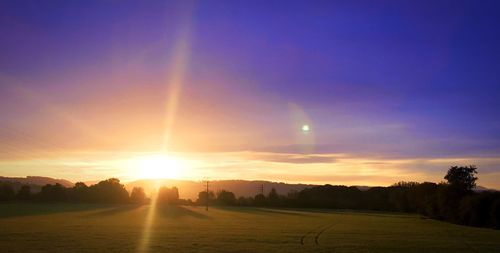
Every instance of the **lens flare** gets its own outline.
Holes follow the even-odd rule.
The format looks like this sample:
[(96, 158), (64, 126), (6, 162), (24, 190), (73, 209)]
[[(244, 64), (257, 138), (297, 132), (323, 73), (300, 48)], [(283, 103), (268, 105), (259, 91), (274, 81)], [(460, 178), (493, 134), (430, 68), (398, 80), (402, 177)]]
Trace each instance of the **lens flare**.
[(157, 192), (158, 186), (156, 186), (154, 191), (151, 195), (151, 201), (148, 207), (148, 209), (145, 221), (143, 228), (141, 239), (138, 246), (137, 252), (140, 253), (145, 253), (149, 252), (149, 248), (152, 226), (154, 222), (156, 213), (157, 196)]
[(307, 154), (314, 153), (315, 143), (315, 138), (314, 131), (311, 131), (311, 120), (303, 109), (298, 105), (293, 103), (289, 103), (289, 107), (290, 115), (292, 136), (294, 137), (294, 146), (296, 147), (297, 151), (303, 154)]
[[(165, 115), (163, 129), (163, 136), (161, 146), (159, 152), (165, 154), (168, 150), (175, 121), (185, 75), (188, 60), (190, 44), (189, 35), (190, 31), (189, 26), (192, 16), (194, 6), (190, 6), (187, 14), (181, 22), (180, 32), (175, 42), (173, 50), (173, 57), (170, 63), (170, 68), (167, 72), (168, 76), (166, 83), (167, 98), (166, 100)], [(171, 168), (167, 169), (166, 167), (175, 166), (174, 161), (163, 156), (159, 156), (144, 160), (145, 166), (144, 171), (151, 176), (158, 178), (164, 176), (172, 176), (176, 170)], [(157, 194), (151, 195), (151, 202), (143, 229), (142, 237), (139, 242), (138, 253), (144, 253), (149, 252), (151, 235), (152, 233), (151, 229), (155, 219), (156, 209), (156, 204)]]

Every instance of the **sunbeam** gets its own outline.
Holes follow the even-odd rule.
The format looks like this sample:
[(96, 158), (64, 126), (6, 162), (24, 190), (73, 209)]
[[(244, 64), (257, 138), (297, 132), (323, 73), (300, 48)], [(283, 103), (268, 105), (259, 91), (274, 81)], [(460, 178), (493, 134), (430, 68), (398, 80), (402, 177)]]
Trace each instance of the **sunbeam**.
[[(167, 97), (163, 127), (164, 130), (160, 149), (160, 153), (167, 153), (170, 139), (175, 121), (180, 98), (188, 60), (190, 43), (189, 36), (190, 31), (189, 26), (193, 6), (189, 6), (191, 7), (188, 11), (182, 27), (173, 49), (173, 57), (170, 63), (170, 70), (166, 72), (170, 75), (166, 82), (167, 92)], [(149, 252), (150, 240), (152, 232), (151, 229), (153, 222), (154, 224), (157, 199), (157, 191), (159, 187), (157, 185), (155, 190), (151, 197), (151, 201), (143, 228), (142, 232), (142, 236), (139, 243), (138, 252), (141, 253)], [(155, 173), (162, 176), (162, 173), (157, 171)], [(168, 170), (172, 168), (163, 168), (163, 170)], [(162, 168), (157, 168), (157, 170), (162, 170)]]
[(149, 252), (149, 248), (151, 233), (151, 228), (153, 223), (155, 219), (156, 211), (157, 198), (158, 186), (156, 186), (151, 195), (151, 201), (148, 208), (147, 215), (145, 219), (144, 225), (142, 230), (141, 239), (140, 239), (137, 252), (140, 253), (144, 253)]
[(173, 61), (172, 70), (168, 72), (170, 76), (167, 83), (167, 96), (164, 125), (164, 129), (161, 150), (166, 151), (168, 147), (169, 141), (175, 121), (177, 109), (181, 94), (188, 54), (189, 46), (188, 35), (188, 31), (183, 31), (180, 38), (177, 43), (174, 50), (175, 50)]

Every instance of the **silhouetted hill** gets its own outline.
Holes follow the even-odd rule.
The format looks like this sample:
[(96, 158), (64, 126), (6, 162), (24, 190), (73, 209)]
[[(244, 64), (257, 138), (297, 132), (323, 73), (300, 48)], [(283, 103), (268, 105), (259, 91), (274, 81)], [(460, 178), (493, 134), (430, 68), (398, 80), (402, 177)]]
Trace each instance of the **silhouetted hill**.
[[(299, 191), (307, 187), (315, 186), (314, 185), (304, 184), (289, 184), (280, 182), (260, 181), (236, 180), (215, 180), (209, 182), (209, 190), (216, 192), (224, 189), (232, 192), (237, 196), (252, 197), (259, 193), (262, 185), (264, 188), (264, 192), (267, 196), (271, 188), (275, 188), (279, 194), (286, 194), (293, 190)], [(134, 187), (143, 187), (148, 194), (151, 190), (157, 186), (165, 186), (170, 187), (175, 186), (179, 189), (179, 193), (181, 198), (196, 200), (200, 191), (204, 191), (206, 186), (203, 182), (199, 181), (180, 180), (168, 179), (154, 180), (156, 179), (150, 179), (146, 180), (140, 180), (127, 183), (126, 187), (129, 191)]]
[(473, 191), (477, 192), (488, 191), (496, 191), (498, 190), (492, 189), (490, 189), (485, 187), (479, 186), (477, 186), (473, 188)]
[[(292, 190), (299, 191), (307, 187), (318, 186), (311, 184), (292, 184), (280, 182), (276, 182), (256, 180), (252, 181), (248, 180), (215, 180), (209, 182), (209, 190), (217, 192), (223, 189), (232, 192), (237, 196), (252, 197), (259, 193), (262, 185), (264, 188), (264, 192), (267, 196), (271, 188), (275, 188), (279, 194), (285, 195)], [(142, 187), (148, 195), (152, 189), (162, 186), (172, 187), (176, 186), (179, 190), (180, 197), (184, 199), (189, 199), (196, 200), (200, 191), (204, 191), (206, 186), (202, 181), (179, 180), (173, 179), (146, 179), (129, 182), (122, 182), (130, 193), (133, 187)], [(21, 177), (4, 177), (0, 176), (0, 182), (7, 182), (14, 187), (16, 191), (23, 185), (27, 185), (31, 186), (32, 191), (36, 192), (40, 191), (41, 187), (47, 184), (54, 184), (58, 183), (66, 187), (71, 187), (75, 184), (65, 179), (56, 179), (48, 177), (33, 176)], [(473, 190), (477, 192), (486, 191), (497, 191), (492, 189), (478, 186)], [(365, 192), (373, 186), (354, 186)], [(90, 185), (98, 183), (101, 180), (86, 181), (85, 184)]]
[(28, 176), (24, 178), (22, 177), (4, 177), (0, 176), (0, 182), (8, 182), (13, 186), (15, 190), (19, 189), (22, 185), (27, 185), (31, 186), (31, 191), (36, 192), (40, 191), (41, 187), (47, 184), (54, 184), (58, 183), (66, 187), (71, 187), (75, 184), (67, 180), (63, 179), (56, 179), (48, 177), (32, 176)]

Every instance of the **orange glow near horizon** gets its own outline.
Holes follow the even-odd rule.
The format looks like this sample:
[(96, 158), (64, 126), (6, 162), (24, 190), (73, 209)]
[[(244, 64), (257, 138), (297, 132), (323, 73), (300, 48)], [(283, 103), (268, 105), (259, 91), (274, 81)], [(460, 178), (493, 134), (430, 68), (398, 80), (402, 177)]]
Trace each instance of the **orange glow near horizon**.
[[(386, 159), (378, 157), (359, 157), (348, 154), (309, 154), (262, 152), (214, 152), (210, 153), (200, 152), (123, 152), (85, 152), (70, 154), (61, 154), (57, 157), (41, 159), (17, 159), (0, 161), (0, 175), (9, 177), (42, 176), (65, 179), (75, 182), (86, 182), (91, 183), (111, 177), (119, 178), (122, 182), (129, 182), (141, 179), (161, 179), (166, 178), (182, 180), (202, 180), (208, 178), (212, 180), (240, 179), (245, 180), (263, 180), (292, 183), (387, 186), (399, 181), (425, 181), (438, 182), (443, 180), (443, 176), (451, 164), (475, 164), (480, 168), (486, 168), (480, 171), (479, 185), (496, 189), (500, 187), (497, 179), (499, 173), (487, 170), (500, 162), (498, 158), (457, 157), (447, 158), (397, 159)], [(427, 171), (420, 171), (419, 168), (428, 168)]]

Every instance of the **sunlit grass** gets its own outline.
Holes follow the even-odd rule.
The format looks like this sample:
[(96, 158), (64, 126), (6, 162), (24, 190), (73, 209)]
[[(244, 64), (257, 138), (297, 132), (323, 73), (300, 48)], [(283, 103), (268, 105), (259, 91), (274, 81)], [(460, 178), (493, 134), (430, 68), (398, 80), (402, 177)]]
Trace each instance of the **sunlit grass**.
[[(497, 252), (500, 247), (500, 231), (496, 230), (467, 227), (421, 218), (419, 216), (372, 212), (366, 213), (313, 210), (307, 211), (252, 208), (213, 208), (207, 212), (202, 207), (130, 206), (115, 206), (81, 205), (82, 210), (74, 210), (77, 205), (65, 204), (1, 204), (0, 209), (0, 247), (3, 252), (75, 252), (122, 252), (186, 252), (360, 252)], [(319, 246), (315, 242), (315, 235), (325, 225), (332, 225), (318, 238)], [(32, 210), (22, 216), (15, 216), (20, 209)], [(307, 232), (312, 232), (306, 236), (301, 245), (301, 239)], [(9, 210), (10, 215), (6, 215), (5, 210)]]
[(157, 203), (157, 188), (154, 193), (151, 197), (151, 202), (149, 206), (148, 207), (147, 215), (144, 222), (141, 238), (140, 238), (137, 252), (140, 253), (145, 253), (150, 252), (149, 249), (150, 242), (151, 238), (151, 232), (152, 234), (151, 228), (154, 222), (155, 222)]

